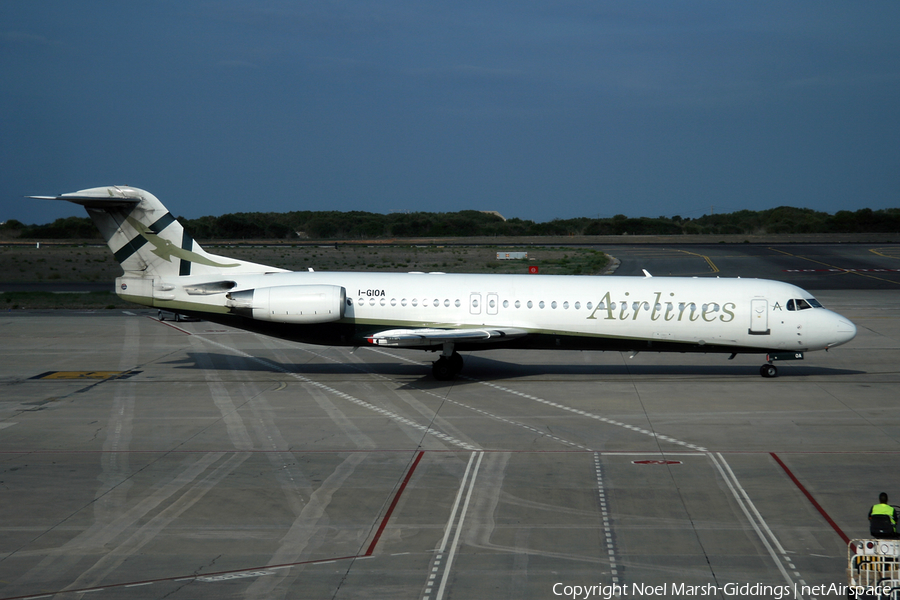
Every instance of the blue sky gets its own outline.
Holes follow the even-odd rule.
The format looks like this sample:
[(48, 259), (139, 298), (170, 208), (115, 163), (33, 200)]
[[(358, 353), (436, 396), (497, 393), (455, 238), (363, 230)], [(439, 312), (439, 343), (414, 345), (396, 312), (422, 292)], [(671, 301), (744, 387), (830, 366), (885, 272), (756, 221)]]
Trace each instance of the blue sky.
[(0, 218), (39, 223), (81, 212), (73, 205), (24, 200), (23, 195), (46, 195), (111, 184), (128, 184), (152, 191), (177, 215), (188, 217), (243, 211), (333, 210), (412, 211), (496, 210), (507, 216), (543, 221), (580, 216), (685, 216), (790, 205), (828, 211), (900, 207), (900, 4), (894, 0), (799, 2), (614, 1), (294, 2), (96, 2), (4, 0), (0, 8)]

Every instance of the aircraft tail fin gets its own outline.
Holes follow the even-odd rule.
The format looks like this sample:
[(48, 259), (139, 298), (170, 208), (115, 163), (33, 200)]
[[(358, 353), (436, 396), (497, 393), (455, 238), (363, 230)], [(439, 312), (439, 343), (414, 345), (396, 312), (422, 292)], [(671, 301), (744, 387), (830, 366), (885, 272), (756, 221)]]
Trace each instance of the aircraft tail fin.
[(164, 279), (178, 276), (275, 272), (282, 272), (282, 269), (209, 254), (187, 233), (179, 222), (153, 194), (137, 188), (126, 186), (108, 186), (82, 190), (77, 192), (50, 197), (36, 196), (32, 198), (70, 201), (84, 207), (106, 241), (110, 249), (128, 277)]

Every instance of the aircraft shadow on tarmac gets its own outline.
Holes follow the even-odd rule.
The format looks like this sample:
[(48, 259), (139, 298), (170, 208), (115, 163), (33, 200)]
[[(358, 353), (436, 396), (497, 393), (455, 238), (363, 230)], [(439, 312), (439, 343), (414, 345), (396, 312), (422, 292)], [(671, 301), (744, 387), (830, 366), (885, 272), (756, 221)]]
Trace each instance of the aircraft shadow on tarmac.
[[(428, 358), (435, 355), (430, 355), (420, 364), (401, 362), (375, 362), (356, 364), (333, 362), (309, 362), (299, 363), (279, 362), (268, 357), (258, 360), (222, 353), (200, 353), (190, 352), (185, 359), (163, 363), (179, 369), (209, 369), (237, 372), (275, 372), (269, 365), (300, 375), (330, 375), (370, 373), (388, 376), (413, 377), (418, 382), (428, 382), (439, 387), (469, 383), (473, 380), (499, 380), (543, 376), (671, 376), (748, 377), (756, 381), (759, 377), (759, 364), (699, 364), (687, 365), (621, 364), (551, 364), (517, 363), (496, 360), (482, 355), (464, 355), (465, 365), (462, 375), (453, 381), (442, 382), (433, 379)], [(802, 365), (803, 364), (780, 365), (780, 377), (839, 376), (864, 374), (865, 371)]]
[[(642, 364), (631, 362), (623, 364), (522, 364), (497, 361), (480, 355), (467, 357), (463, 375), (478, 379), (502, 379), (546, 375), (599, 376), (732, 376), (760, 378), (759, 367), (764, 361), (755, 362), (751, 364), (695, 364), (673, 365)], [(779, 364), (779, 377), (857, 375), (865, 371), (809, 366), (794, 363), (790, 365)]]

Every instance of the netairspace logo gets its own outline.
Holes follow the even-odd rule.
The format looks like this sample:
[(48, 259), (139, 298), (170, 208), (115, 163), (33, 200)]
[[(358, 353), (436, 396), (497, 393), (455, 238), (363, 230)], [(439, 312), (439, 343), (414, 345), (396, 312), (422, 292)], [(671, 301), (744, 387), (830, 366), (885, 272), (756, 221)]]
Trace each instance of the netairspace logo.
[(574, 600), (609, 600), (626, 597), (691, 597), (718, 596), (747, 598), (756, 597), (777, 600), (814, 596), (859, 597), (868, 595), (890, 597), (891, 587), (863, 586), (849, 586), (841, 584), (803, 585), (796, 584), (790, 585), (750, 584), (727, 583), (721, 586), (713, 584), (692, 585), (684, 583), (666, 583), (658, 585), (648, 585), (640, 583), (618, 584), (568, 585), (560, 582), (555, 584), (552, 589), (553, 595)]

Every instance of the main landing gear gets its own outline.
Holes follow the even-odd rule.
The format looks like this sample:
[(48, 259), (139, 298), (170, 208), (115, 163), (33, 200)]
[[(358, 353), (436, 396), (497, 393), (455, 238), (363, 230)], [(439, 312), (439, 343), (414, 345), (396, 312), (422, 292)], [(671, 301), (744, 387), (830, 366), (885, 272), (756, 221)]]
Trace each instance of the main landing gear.
[(454, 351), (452, 343), (445, 343), (442, 355), (439, 359), (433, 362), (432, 369), (433, 375), (436, 380), (443, 381), (453, 380), (461, 371), (463, 367), (463, 360), (460, 354)]

